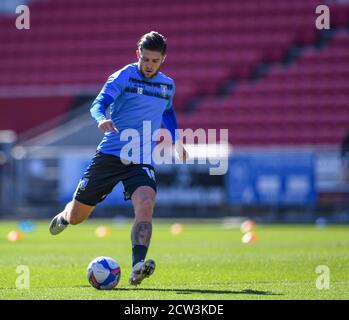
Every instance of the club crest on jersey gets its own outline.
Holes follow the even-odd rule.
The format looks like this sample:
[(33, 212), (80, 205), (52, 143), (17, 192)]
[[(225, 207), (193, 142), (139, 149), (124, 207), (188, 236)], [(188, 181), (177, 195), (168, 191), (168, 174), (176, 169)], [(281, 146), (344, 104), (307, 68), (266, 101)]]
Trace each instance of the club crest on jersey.
[(167, 96), (167, 85), (160, 85), (161, 91), (162, 96), (165, 97)]
[(83, 189), (84, 191), (88, 183), (89, 179), (87, 178), (82, 178), (79, 183), (78, 188), (83, 191)]

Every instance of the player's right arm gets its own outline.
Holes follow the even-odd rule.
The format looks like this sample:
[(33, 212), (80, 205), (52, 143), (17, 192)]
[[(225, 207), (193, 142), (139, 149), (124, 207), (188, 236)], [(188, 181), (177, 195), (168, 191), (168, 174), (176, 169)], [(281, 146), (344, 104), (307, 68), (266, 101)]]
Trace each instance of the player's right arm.
[(111, 119), (107, 119), (106, 115), (106, 111), (110, 104), (114, 101), (112, 97), (111, 96), (104, 93), (100, 93), (94, 101), (90, 110), (92, 116), (96, 121), (98, 125), (98, 127), (101, 131), (105, 132), (109, 131), (118, 132), (112, 120)]
[(91, 115), (96, 121), (98, 125), (98, 128), (104, 132), (110, 131), (114, 132), (118, 132), (116, 126), (111, 119), (107, 119), (106, 112), (108, 108), (122, 92), (123, 88), (123, 80), (125, 73), (124, 69), (111, 75), (96, 98), (93, 102), (90, 111)]
[(102, 120), (98, 122), (98, 127), (101, 131), (105, 132), (110, 131), (115, 132), (119, 132), (117, 128), (115, 126), (112, 120), (110, 119), (105, 119), (107, 120)]

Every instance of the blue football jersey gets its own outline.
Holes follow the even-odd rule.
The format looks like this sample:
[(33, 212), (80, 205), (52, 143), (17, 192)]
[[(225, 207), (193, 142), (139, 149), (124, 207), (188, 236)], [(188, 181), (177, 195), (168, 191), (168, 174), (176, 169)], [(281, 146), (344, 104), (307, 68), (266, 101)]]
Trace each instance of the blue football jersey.
[(110, 118), (113, 122), (118, 130), (118, 132), (106, 132), (101, 142), (96, 149), (103, 153), (111, 154), (136, 163), (145, 163), (149, 164), (153, 163), (151, 156), (153, 148), (155, 147), (154, 134), (162, 126), (164, 114), (171, 114), (174, 120), (165, 122), (173, 124), (174, 122), (175, 127), (170, 128), (172, 133), (177, 126), (176, 120), (173, 111), (173, 99), (175, 92), (175, 84), (172, 79), (159, 71), (153, 78), (147, 78), (143, 76), (138, 67), (137, 62), (126, 66), (110, 76), (92, 105), (91, 113), (97, 122), (106, 118), (106, 109), (110, 107)]

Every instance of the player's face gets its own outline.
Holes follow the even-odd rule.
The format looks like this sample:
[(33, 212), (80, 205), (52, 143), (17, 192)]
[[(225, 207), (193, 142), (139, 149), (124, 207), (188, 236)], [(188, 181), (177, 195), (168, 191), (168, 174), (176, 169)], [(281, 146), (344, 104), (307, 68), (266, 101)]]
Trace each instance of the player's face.
[(139, 68), (142, 73), (146, 78), (150, 78), (154, 76), (158, 71), (159, 70), (162, 63), (164, 62), (166, 55), (164, 56), (160, 53), (162, 52), (147, 50), (148, 49), (144, 49), (141, 51), (137, 50), (137, 55)]

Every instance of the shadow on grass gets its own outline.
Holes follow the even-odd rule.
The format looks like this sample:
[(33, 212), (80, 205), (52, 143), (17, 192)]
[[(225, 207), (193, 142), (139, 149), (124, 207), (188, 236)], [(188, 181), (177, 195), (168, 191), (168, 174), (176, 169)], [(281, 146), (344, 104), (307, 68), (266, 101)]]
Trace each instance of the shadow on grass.
[[(205, 289), (207, 290), (201, 289), (177, 289), (173, 288), (169, 289), (163, 288), (152, 288), (130, 287), (118, 287), (112, 290), (106, 292), (121, 291), (142, 291), (165, 292), (174, 292), (177, 294), (193, 294), (197, 293), (202, 294), (230, 294), (234, 295), (237, 294), (256, 295), (260, 295), (279, 296), (284, 294), (269, 292), (271, 291), (265, 291), (249, 289), (245, 289), (237, 291), (231, 290), (215, 290)], [(45, 289), (56, 289), (79, 288), (91, 288), (91, 285), (75, 285), (77, 286), (63, 287), (45, 287)], [(1, 290), (18, 290), (15, 288), (10, 288), (0, 287)], [(36, 287), (32, 289), (39, 289), (42, 287)], [(101, 290), (105, 292), (107, 291)]]
[[(227, 290), (208, 290), (210, 289), (205, 290), (195, 289), (180, 289), (150, 288), (115, 288), (115, 289), (111, 291), (143, 291), (166, 292), (175, 292), (178, 294), (191, 294), (195, 293), (206, 294), (235, 294), (258, 295), (282, 295), (284, 294), (270, 292), (268, 291), (264, 291), (249, 289), (244, 289), (239, 291)], [(87, 285), (83, 285), (85, 286), (78, 286), (81, 287), (91, 287)]]
[(118, 288), (115, 290), (121, 290), (128, 291), (126, 290), (149, 291), (170, 292), (175, 292), (178, 294), (191, 294), (195, 293), (206, 294), (241, 294), (260, 295), (279, 295), (281, 294), (271, 293), (273, 292), (254, 290), (250, 289), (246, 289), (238, 291), (228, 290), (214, 290), (186, 289), (168, 289), (148, 288)]

